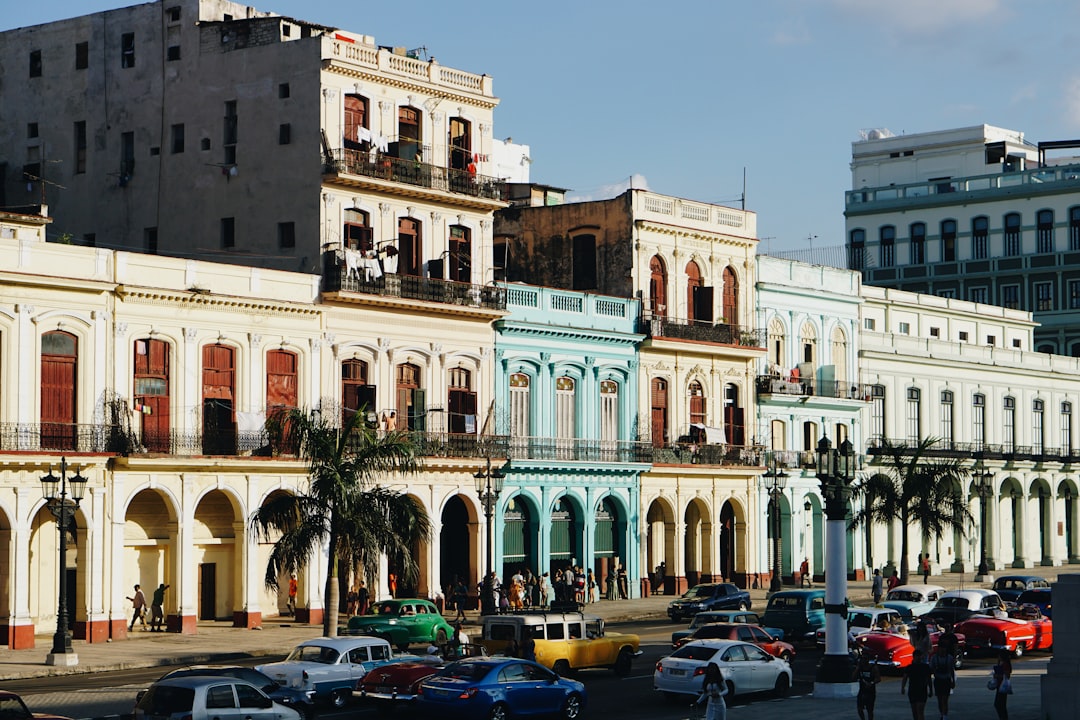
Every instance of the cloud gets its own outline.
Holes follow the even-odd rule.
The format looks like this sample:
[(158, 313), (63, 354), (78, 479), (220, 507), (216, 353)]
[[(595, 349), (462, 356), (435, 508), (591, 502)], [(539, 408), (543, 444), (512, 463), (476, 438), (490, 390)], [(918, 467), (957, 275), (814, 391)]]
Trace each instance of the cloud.
[(825, 0), (835, 11), (851, 19), (872, 24), (901, 35), (939, 35), (947, 31), (970, 31), (972, 26), (988, 20), (999, 22), (1004, 20), (1006, 0), (907, 0), (903, 2), (884, 2), (873, 0)]
[(801, 21), (794, 23), (788, 23), (786, 27), (778, 28), (772, 35), (771, 41), (774, 45), (783, 46), (790, 46), (807, 45), (811, 43), (812, 37), (809, 31)]
[(568, 193), (566, 202), (587, 202), (615, 198), (630, 188), (642, 190), (649, 190), (647, 179), (642, 174), (634, 174), (628, 179), (584, 191)]

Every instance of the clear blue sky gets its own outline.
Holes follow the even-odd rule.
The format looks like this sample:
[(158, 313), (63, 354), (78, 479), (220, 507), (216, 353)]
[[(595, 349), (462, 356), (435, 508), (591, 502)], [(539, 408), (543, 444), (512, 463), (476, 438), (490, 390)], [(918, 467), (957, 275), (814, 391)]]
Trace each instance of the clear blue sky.
[[(668, 195), (738, 206), (747, 170), (747, 209), (757, 212), (762, 249), (803, 249), (843, 243), (843, 194), (850, 184), (850, 145), (861, 129), (883, 127), (900, 134), (988, 123), (1025, 132), (1030, 141), (1080, 138), (1080, 4), (1074, 0), (649, 0), (555, 0), (545, 3), (427, 0), (404, 3), (333, 0), (258, 0), (256, 8), (373, 36), (379, 45), (423, 47), (443, 65), (492, 76), (500, 103), (495, 116), (495, 136), (531, 145), (532, 181), (568, 188), (586, 197), (601, 197), (634, 175), (640, 185)], [(48, 0), (10, 4), (0, 18), (2, 30), (135, 4), (124, 0)]]

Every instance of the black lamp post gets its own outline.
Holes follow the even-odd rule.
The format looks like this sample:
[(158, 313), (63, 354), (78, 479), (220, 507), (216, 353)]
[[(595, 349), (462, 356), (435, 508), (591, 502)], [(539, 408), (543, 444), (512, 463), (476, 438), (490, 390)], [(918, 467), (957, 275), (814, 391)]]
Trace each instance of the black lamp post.
[(768, 468), (764, 474), (766, 485), (769, 492), (773, 517), (773, 566), (769, 589), (770, 593), (779, 592), (782, 588), (781, 577), (781, 531), (780, 508), (780, 497), (786, 485), (787, 474), (779, 465), (776, 454), (772, 452)]
[[(68, 477), (66, 458), (62, 457), (60, 464), (60, 478), (54, 476), (51, 465), (49, 474), (40, 478), (43, 496), (50, 511), (56, 519), (59, 532), (59, 591), (57, 617), (57, 628), (54, 635), (52, 652), (47, 656), (46, 665), (78, 665), (78, 657), (73, 651), (68, 626), (67, 591), (67, 535), (69, 527), (73, 527), (74, 514), (83, 498), (88, 479), (80, 475), (77, 467), (73, 476)], [(71, 487), (69, 494), (68, 487), (69, 482)]]
[(494, 608), (489, 607), (492, 601), (491, 590), (493, 567), (493, 516), (496, 503), (503, 489), (505, 474), (500, 468), (492, 468), (491, 458), (487, 456), (485, 468), (474, 474), (475, 484), (475, 489), (484, 509), (486, 521), (486, 546), (487, 570), (481, 586), (483, 590), (483, 595), (481, 599), (481, 613), (486, 614), (494, 614)]
[(826, 650), (818, 669), (814, 692), (815, 697), (830, 698), (853, 697), (857, 692), (857, 684), (852, 682), (851, 660), (848, 651), (847, 615), (846, 520), (855, 472), (855, 452), (850, 440), (844, 440), (838, 449), (833, 449), (829, 439), (823, 436), (817, 446), (817, 474), (825, 501), (826, 527), (825, 575), (826, 579), (825, 611)]
[(980, 499), (980, 560), (975, 581), (984, 582), (989, 573), (987, 562), (986, 545), (987, 500), (993, 492), (992, 482), (994, 474), (984, 467), (973, 471), (974, 487)]

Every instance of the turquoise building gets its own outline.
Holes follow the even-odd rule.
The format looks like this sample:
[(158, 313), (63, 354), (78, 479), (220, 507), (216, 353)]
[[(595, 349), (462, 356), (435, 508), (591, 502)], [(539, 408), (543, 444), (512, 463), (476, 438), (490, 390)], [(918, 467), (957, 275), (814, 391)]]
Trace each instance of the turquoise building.
[(496, 505), (494, 529), (495, 569), (504, 580), (516, 571), (555, 572), (571, 564), (593, 570), (601, 595), (609, 573), (624, 567), (630, 596), (639, 596), (639, 476), (650, 468), (649, 445), (638, 441), (638, 348), (643, 336), (634, 331), (640, 308), (636, 300), (515, 284), (505, 284), (508, 315), (496, 322), (496, 433), (509, 437), (504, 487)]

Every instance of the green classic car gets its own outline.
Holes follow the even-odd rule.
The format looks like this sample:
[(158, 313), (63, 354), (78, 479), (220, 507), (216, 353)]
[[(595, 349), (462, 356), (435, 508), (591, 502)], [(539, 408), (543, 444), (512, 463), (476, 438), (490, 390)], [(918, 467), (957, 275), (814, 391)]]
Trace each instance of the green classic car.
[(411, 643), (431, 643), (442, 646), (453, 634), (453, 629), (431, 601), (423, 599), (392, 599), (375, 603), (370, 614), (353, 616), (348, 621), (346, 633), (381, 637), (400, 650), (405, 651)]

